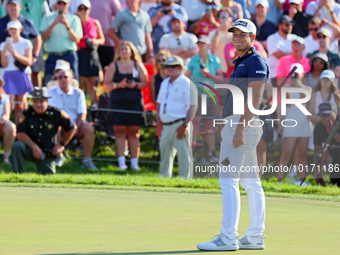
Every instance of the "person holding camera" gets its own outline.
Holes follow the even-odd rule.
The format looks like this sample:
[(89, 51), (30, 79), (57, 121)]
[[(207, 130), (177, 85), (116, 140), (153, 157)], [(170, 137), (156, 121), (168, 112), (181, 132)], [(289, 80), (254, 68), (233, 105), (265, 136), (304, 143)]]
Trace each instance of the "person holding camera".
[(159, 4), (150, 8), (148, 12), (149, 16), (150, 16), (152, 28), (153, 30), (151, 34), (153, 44), (154, 48), (154, 53), (157, 54), (160, 48), (159, 43), (161, 38), (164, 34), (168, 34), (173, 31), (171, 25), (172, 17), (176, 14), (181, 14), (186, 25), (187, 25), (188, 17), (187, 13), (184, 7), (176, 4), (174, 0), (162, 0)]
[[(74, 122), (70, 118), (68, 114), (54, 107), (49, 106), (48, 101), (48, 95), (46, 87), (42, 88), (35, 87), (34, 91), (32, 93), (33, 103), (20, 117), (18, 126), (17, 139), (12, 148), (12, 157), (11, 159), (12, 169), (14, 173), (21, 173), (23, 170), (23, 166), (24, 160), (33, 161), (36, 165), (40, 174), (56, 174), (56, 166), (55, 161), (63, 151), (68, 143), (72, 138), (76, 129)], [(57, 143), (57, 135), (59, 127), (63, 128), (65, 132), (59, 143)]]
[[(289, 105), (287, 108), (287, 113), (285, 119), (290, 120), (295, 120), (295, 127), (283, 127), (283, 131), (282, 135), (281, 144), (282, 150), (280, 159), (278, 165), (280, 166), (287, 166), (294, 151), (294, 157), (293, 164), (296, 166), (302, 165), (304, 166), (308, 165), (307, 154), (309, 139), (312, 134), (312, 126), (311, 122), (305, 114), (295, 105)], [(292, 69), (295, 65), (297, 68), (290, 81), (289, 87), (301, 88), (312, 93), (312, 88), (302, 83), (302, 79), (304, 75), (304, 69), (302, 65), (298, 63), (291, 65), (290, 69)], [(299, 178), (300, 180), (295, 183), (299, 186), (300, 184), (306, 174), (306, 168), (304, 167), (303, 169), (299, 169)], [(295, 99), (300, 98), (305, 96), (300, 93), (296, 92), (288, 93), (288, 97)], [(284, 172), (282, 171), (277, 173), (278, 182), (281, 183), (284, 177)], [(305, 181), (302, 186), (306, 186), (308, 185)], [(283, 170), (283, 167), (279, 168)]]
[(79, 2), (77, 15), (80, 19), (82, 24), (83, 32), (83, 37), (80, 41), (78, 45), (79, 51), (78, 50), (79, 66), (79, 83), (80, 87), (84, 92), (85, 86), (85, 80), (87, 85), (87, 91), (92, 103), (94, 103), (95, 99), (93, 90), (95, 83), (99, 78), (102, 69), (99, 58), (98, 51), (97, 53), (98, 46), (103, 45), (105, 41), (104, 34), (101, 25), (99, 21), (95, 19), (90, 17), (91, 8), (91, 4), (89, 0), (81, 0)]
[(145, 124), (145, 119), (142, 113), (144, 110), (141, 90), (147, 86), (147, 71), (142, 62), (142, 60), (135, 46), (131, 42), (125, 41), (118, 45), (115, 53), (115, 57), (114, 61), (105, 72), (104, 84), (104, 88), (110, 90), (111, 107), (110, 108), (117, 111), (111, 113), (110, 121), (113, 126), (116, 138), (116, 145), (119, 167), (122, 171), (127, 169), (124, 156), (125, 142), (127, 137), (131, 160), (131, 167), (134, 171), (139, 169), (138, 162), (140, 148), (139, 141), (139, 137), (140, 127)]
[(45, 43), (45, 51), (49, 54), (45, 64), (45, 71), (44, 84), (46, 85), (48, 81), (52, 79), (54, 72), (54, 68), (58, 59), (62, 59), (69, 62), (74, 73), (74, 77), (78, 80), (79, 79), (78, 70), (78, 64), (77, 45), (83, 36), (83, 34), (81, 22), (78, 16), (69, 14), (68, 9), (70, 5), (70, 0), (57, 0), (57, 11), (45, 14), (41, 22), (40, 30), (42, 38)]

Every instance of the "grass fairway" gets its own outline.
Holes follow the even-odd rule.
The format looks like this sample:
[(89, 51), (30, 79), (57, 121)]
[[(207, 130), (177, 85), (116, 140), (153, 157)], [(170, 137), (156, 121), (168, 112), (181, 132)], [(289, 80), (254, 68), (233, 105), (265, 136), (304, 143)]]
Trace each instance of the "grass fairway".
[[(166, 192), (122, 191), (114, 190), (38, 188), (16, 187), (0, 187), (0, 255), (15, 254), (149, 254), (223, 254), (227, 252), (208, 253), (197, 251), (195, 246), (199, 242), (204, 242), (219, 232), (222, 206), (221, 201), (221, 195), (211, 194), (197, 194)], [(300, 199), (276, 198), (267, 198), (267, 226), (265, 244), (267, 248), (263, 251), (238, 251), (233, 254), (269, 254), (273, 255), (282, 254), (339, 254), (340, 245), (339, 241), (340, 231), (340, 203)], [(248, 209), (246, 197), (242, 195), (242, 207), (239, 231), (241, 235), (245, 233), (248, 223)]]

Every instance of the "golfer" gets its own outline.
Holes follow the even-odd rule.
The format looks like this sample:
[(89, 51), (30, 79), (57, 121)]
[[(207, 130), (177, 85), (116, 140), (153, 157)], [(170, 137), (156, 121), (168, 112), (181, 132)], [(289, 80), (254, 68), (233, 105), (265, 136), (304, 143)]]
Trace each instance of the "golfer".
[[(233, 95), (229, 89), (224, 105), (223, 116), (227, 122), (221, 132), (222, 137), (219, 162), (221, 169), (219, 173), (219, 178), (223, 202), (223, 214), (221, 234), (216, 236), (212, 241), (198, 244), (197, 248), (201, 250), (212, 250), (264, 249), (263, 233), (265, 229), (265, 199), (263, 190), (259, 176), (259, 172), (256, 151), (256, 147), (260, 140), (262, 133), (262, 129), (260, 121), (248, 108), (248, 100), (252, 99), (253, 108), (258, 109), (269, 74), (268, 67), (264, 59), (258, 54), (253, 46), (256, 36), (256, 26), (249, 20), (241, 19), (236, 21), (235, 25), (227, 30), (232, 33), (232, 42), (240, 57), (235, 60), (235, 68), (230, 78), (229, 83), (237, 87), (243, 92), (244, 100), (244, 115), (233, 115)], [(240, 213), (240, 199), (239, 182), (246, 191), (248, 196), (250, 224), (246, 234), (237, 240), (238, 234), (238, 228)], [(252, 94), (248, 94), (248, 88), (252, 88)]]

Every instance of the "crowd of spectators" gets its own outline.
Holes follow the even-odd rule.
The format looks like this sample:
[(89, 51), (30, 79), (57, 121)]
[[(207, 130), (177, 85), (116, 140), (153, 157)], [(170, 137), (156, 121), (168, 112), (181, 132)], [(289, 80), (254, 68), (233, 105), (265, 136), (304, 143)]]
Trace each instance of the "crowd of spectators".
[[(337, 112), (340, 108), (339, 91), (340, 65), (339, 45), (340, 31), (340, 4), (333, 0), (196, 0), (19, 0), (2, 0), (0, 7), (0, 42), (1, 60), (0, 77), (5, 81), (0, 92), (1, 100), (0, 110), (2, 114), (0, 132), (4, 136), (5, 150), (3, 161), (9, 164), (8, 155), (16, 133), (15, 125), (9, 120), (10, 109), (15, 109), (15, 124), (27, 107), (26, 95), (36, 87), (47, 87), (51, 96), (50, 105), (59, 107), (70, 115), (77, 127), (76, 136), (85, 142), (83, 167), (96, 169), (91, 159), (95, 129), (86, 120), (86, 95), (94, 106), (98, 101), (99, 83), (103, 88), (99, 90), (110, 96), (110, 108), (118, 111), (110, 114), (110, 123), (114, 128), (119, 168), (123, 170), (127, 169), (124, 152), (127, 143), (131, 158), (131, 168), (138, 171), (139, 143), (139, 131), (145, 122), (144, 115), (135, 113), (129, 115), (128, 111), (143, 112), (143, 90), (150, 84), (151, 103), (156, 103), (162, 81), (168, 76), (161, 66), (172, 54), (183, 58), (183, 72), (201, 89), (200, 82), (212, 85), (227, 82), (234, 68), (234, 60), (239, 57), (231, 41), (233, 36), (227, 30), (237, 19), (251, 19), (257, 28), (255, 48), (266, 60), (270, 69), (268, 87), (276, 87), (289, 72), (292, 65), (299, 65), (297, 81), (288, 81), (286, 85), (310, 89), (313, 93), (312, 100), (306, 105), (313, 114), (300, 129), (301, 135), (294, 131), (284, 130), (280, 125), (276, 127), (282, 137), (282, 154), (279, 164), (287, 165), (295, 147), (294, 164), (306, 163), (307, 144), (313, 149), (312, 126), (321, 120), (318, 106), (326, 101), (332, 103)], [(204, 162), (214, 163), (218, 161), (215, 152), (215, 130), (212, 126), (212, 119), (203, 119), (209, 153)], [(219, 117), (222, 107), (208, 100), (209, 117)], [(200, 108), (194, 123), (194, 139), (201, 125)], [(290, 108), (288, 112), (294, 118), (299, 118), (297, 109)], [(262, 163), (268, 139), (263, 138), (265, 142), (260, 154)], [(284, 119), (280, 111), (276, 111), (277, 119)], [(217, 90), (223, 100), (226, 91)], [(155, 69), (154, 76), (148, 77), (151, 69)], [(278, 180), (282, 181), (283, 175), (279, 173)], [(301, 96), (296, 93), (292, 98)], [(272, 92), (266, 91), (266, 97)]]

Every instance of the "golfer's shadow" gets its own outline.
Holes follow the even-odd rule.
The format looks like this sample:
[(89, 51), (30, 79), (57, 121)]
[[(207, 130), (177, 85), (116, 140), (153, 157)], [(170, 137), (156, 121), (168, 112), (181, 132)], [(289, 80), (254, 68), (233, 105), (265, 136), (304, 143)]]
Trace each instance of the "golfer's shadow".
[(42, 255), (157, 255), (176, 254), (191, 254), (202, 253), (201, 251), (197, 250), (187, 250), (185, 251), (160, 251), (140, 252), (104, 252), (84, 253), (60, 253), (54, 254), (56, 253), (46, 254), (39, 254)]

